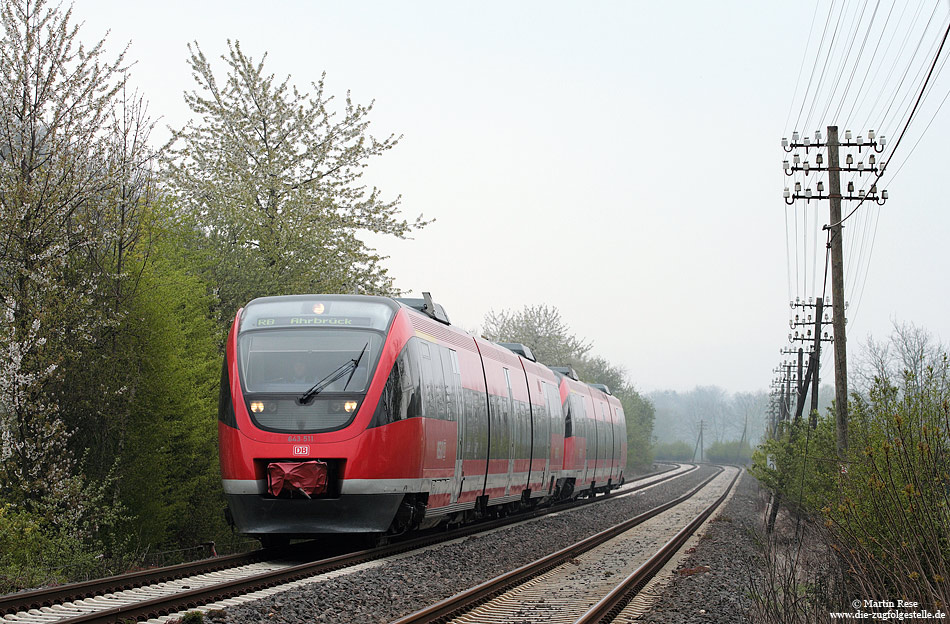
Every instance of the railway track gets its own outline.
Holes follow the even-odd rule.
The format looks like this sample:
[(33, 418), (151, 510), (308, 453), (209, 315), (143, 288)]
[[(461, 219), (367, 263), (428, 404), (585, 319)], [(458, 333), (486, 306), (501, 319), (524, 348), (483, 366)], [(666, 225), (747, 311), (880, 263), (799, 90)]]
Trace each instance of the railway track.
[[(558, 512), (593, 501), (583, 499), (572, 506), (562, 505), (468, 526), (452, 531), (426, 535), (382, 547), (302, 563), (289, 557), (289, 549), (262, 550), (86, 582), (14, 594), (0, 597), (0, 617), (4, 623), (31, 624), (59, 622), (68, 623), (115, 622), (153, 618), (177, 613), (203, 605), (224, 601), (240, 596), (274, 593), (273, 588), (337, 570), (362, 565), (435, 544), (539, 517), (553, 511)], [(692, 472), (696, 467), (679, 466), (632, 482), (606, 496), (598, 496), (595, 500), (628, 495), (661, 482)]]
[(400, 619), (396, 624), (419, 624), (437, 622), (456, 622), (462, 624), (478, 624), (504, 621), (591, 624), (595, 622), (632, 621), (633, 614), (624, 613), (624, 608), (726, 498), (738, 479), (741, 470), (730, 467), (713, 475), (685, 495), (562, 550)]

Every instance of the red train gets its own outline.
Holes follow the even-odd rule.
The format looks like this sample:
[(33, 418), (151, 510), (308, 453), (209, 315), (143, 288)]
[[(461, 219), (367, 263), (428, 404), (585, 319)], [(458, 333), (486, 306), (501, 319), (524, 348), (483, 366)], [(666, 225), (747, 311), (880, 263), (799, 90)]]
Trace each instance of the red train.
[(462, 523), (486, 514), (505, 513), (544, 502), (608, 490), (622, 483), (626, 456), (626, 426), (621, 403), (605, 389), (580, 382), (570, 369), (550, 369), (536, 362), (526, 346), (494, 344), (453, 327), (441, 307), (430, 300), (338, 295), (303, 295), (257, 298), (238, 312), (228, 337), (222, 375), (219, 408), (220, 464), (229, 517), (239, 531), (260, 537), (265, 544), (286, 541), (289, 537), (333, 533), (399, 533), (443, 523)]

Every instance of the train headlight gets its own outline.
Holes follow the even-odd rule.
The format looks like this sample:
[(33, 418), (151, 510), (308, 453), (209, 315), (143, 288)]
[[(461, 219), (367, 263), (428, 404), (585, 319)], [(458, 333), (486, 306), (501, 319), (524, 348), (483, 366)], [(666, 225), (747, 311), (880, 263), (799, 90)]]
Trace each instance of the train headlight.
[(344, 408), (347, 413), (352, 413), (356, 409), (358, 404), (357, 401), (350, 400), (344, 403)]
[(264, 410), (264, 403), (261, 401), (251, 401), (250, 404), (250, 408), (253, 413), (262, 413)]

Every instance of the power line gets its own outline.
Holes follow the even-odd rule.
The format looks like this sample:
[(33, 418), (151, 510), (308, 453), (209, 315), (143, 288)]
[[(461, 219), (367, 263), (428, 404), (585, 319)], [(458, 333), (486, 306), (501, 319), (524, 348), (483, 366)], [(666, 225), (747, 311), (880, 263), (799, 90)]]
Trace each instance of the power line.
[[(816, 52), (815, 61), (810, 76), (808, 85), (803, 95), (800, 110), (794, 127), (798, 127), (801, 120), (801, 116), (810, 91), (812, 82), (814, 78), (818, 63), (830, 23), (831, 17), (834, 7), (834, 0), (832, 0), (829, 6), (829, 9), (819, 46)], [(816, 5), (816, 14), (817, 12), (817, 3)], [(787, 131), (787, 122), (786, 129)]]
[[(880, 45), (883, 40), (883, 33), (887, 31), (887, 27), (896, 4), (892, 2), (891, 6), (882, 28), (882, 36), (878, 38), (877, 44), (873, 53), (869, 61), (862, 81), (857, 91), (859, 95), (864, 93), (864, 87), (867, 82), (870, 72), (871, 67), (874, 66), (874, 61), (877, 57), (878, 50), (880, 49)], [(844, 127), (849, 127), (851, 117), (857, 109), (857, 99), (849, 112)], [(876, 67), (880, 68), (881, 64)], [(875, 71), (875, 77), (877, 75)]]

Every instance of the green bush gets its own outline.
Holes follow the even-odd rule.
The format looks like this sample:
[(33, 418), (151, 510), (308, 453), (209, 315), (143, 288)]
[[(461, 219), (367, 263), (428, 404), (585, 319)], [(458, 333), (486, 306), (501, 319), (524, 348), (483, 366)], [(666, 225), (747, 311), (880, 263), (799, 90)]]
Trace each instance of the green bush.
[(686, 443), (681, 441), (676, 441), (667, 443), (657, 444), (654, 447), (654, 456), (658, 459), (674, 461), (688, 461), (692, 460), (694, 451), (693, 447)]
[(752, 458), (753, 450), (747, 441), (730, 441), (728, 442), (715, 442), (705, 449), (705, 457), (708, 461), (716, 463), (745, 464), (749, 462)]
[(66, 528), (57, 528), (38, 515), (19, 510), (8, 504), (0, 507), (0, 594), (10, 593), (22, 589), (63, 582), (72, 578), (97, 574), (101, 565), (101, 559), (99, 549), (91, 548)]
[(945, 379), (928, 370), (924, 379), (905, 380), (904, 393), (883, 381), (876, 385), (868, 402), (858, 400), (852, 403), (849, 432), (851, 441), (847, 470), (840, 476), (838, 496), (832, 496), (822, 511), (830, 528), (842, 544), (841, 555), (851, 571), (851, 579), (868, 596), (872, 590), (918, 602), (926, 608), (950, 605), (950, 404)]
[(844, 461), (838, 458), (835, 443), (835, 418), (831, 413), (819, 419), (817, 429), (810, 430), (805, 420), (789, 428), (780, 438), (769, 440), (755, 451), (752, 472), (798, 514), (823, 520), (853, 596), (895, 596), (918, 603), (925, 609), (945, 608), (950, 602), (950, 396), (946, 376), (929, 369), (922, 380), (906, 372), (902, 389), (878, 378), (867, 400), (855, 396), (849, 407), (849, 446)]

